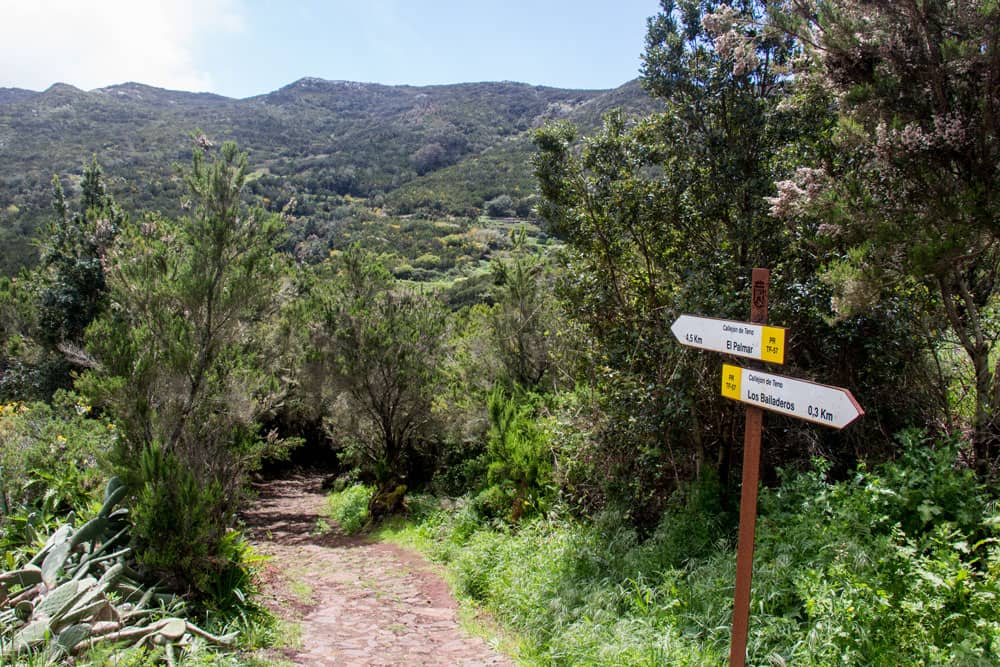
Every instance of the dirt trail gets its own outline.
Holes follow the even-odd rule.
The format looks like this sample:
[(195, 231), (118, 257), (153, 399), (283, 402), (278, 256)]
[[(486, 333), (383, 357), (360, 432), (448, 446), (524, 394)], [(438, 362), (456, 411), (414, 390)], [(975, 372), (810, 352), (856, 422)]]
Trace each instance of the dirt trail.
[(457, 605), (443, 579), (423, 557), (393, 545), (316, 530), (325, 504), (319, 475), (300, 475), (286, 479), (267, 482), (258, 486), (259, 498), (245, 515), (254, 546), (270, 557), (263, 574), (265, 599), (277, 614), (302, 628), (297, 648), (280, 650), (281, 657), (296, 664), (313, 666), (456, 665), (466, 666), (513, 665), (511, 660), (491, 649), (484, 640), (469, 636), (460, 628), (456, 617)]

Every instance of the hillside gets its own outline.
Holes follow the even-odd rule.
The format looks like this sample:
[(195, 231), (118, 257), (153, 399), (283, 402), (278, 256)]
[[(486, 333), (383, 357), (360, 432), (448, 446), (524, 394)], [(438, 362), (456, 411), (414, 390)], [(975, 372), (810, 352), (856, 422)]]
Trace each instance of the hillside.
[(298, 216), (308, 221), (309, 233), (330, 228), (330, 221), (356, 215), (360, 208), (384, 207), (395, 213), (431, 212), (467, 216), (501, 193), (521, 202), (532, 193), (529, 158), (531, 153), (530, 131), (551, 120), (563, 118), (579, 124), (585, 131), (596, 127), (602, 113), (617, 105), (641, 114), (653, 105), (634, 80), (613, 91), (564, 90), (507, 82), (418, 87), (369, 84), (304, 78), (269, 94), (240, 100), (215, 95), (169, 91), (131, 82), (87, 92), (59, 83), (42, 92), (0, 89), (0, 243), (0, 272), (8, 275), (34, 259), (30, 239), (49, 213), (51, 178), (57, 173), (71, 194), (85, 161), (95, 155), (108, 174), (114, 195), (131, 211), (156, 210), (176, 215), (181, 193), (172, 165), (188, 161), (192, 133), (202, 132), (216, 143), (233, 138), (250, 154), (254, 192), (278, 209), (295, 195)]

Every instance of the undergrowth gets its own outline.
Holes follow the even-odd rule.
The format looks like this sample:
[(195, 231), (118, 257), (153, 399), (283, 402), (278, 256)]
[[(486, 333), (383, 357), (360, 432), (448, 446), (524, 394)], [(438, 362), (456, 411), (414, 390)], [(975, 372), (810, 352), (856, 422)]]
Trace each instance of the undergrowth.
[[(849, 480), (829, 482), (822, 460), (808, 473), (787, 474), (776, 489), (762, 489), (757, 534), (748, 659), (750, 665), (1000, 665), (1000, 553), (998, 508), (971, 472), (957, 465), (957, 443), (927, 441), (916, 431), (902, 435), (898, 459), (873, 469), (859, 467)], [(525, 660), (538, 664), (721, 665), (727, 659), (735, 572), (735, 538), (730, 527), (715, 519), (712, 488), (693, 486), (676, 499), (652, 536), (642, 541), (621, 517), (609, 511), (591, 522), (581, 522), (556, 510), (512, 526), (483, 518), (467, 500), (414, 513), (408, 526), (383, 531), (383, 537), (404, 541), (447, 563), (458, 595), (488, 610), (502, 625), (521, 636)]]
[(375, 488), (363, 485), (355, 485), (338, 492), (331, 493), (328, 499), (328, 515), (346, 534), (355, 534), (365, 527), (368, 522), (369, 515), (368, 506)]
[[(105, 485), (112, 469), (107, 456), (119, 436), (115, 424), (105, 417), (93, 415), (90, 407), (73, 393), (58, 392), (51, 403), (0, 403), (0, 572), (22, 568), (41, 549), (53, 532), (63, 527), (80, 527), (101, 508)], [(256, 573), (264, 560), (235, 530), (226, 534), (233, 560), (220, 577), (213, 578), (201, 596), (162, 612), (171, 616), (183, 616), (216, 636), (239, 632), (238, 651), (222, 651), (196, 639), (177, 659), (178, 665), (273, 665), (272, 659), (255, 657), (256, 650), (280, 643), (283, 632), (273, 614), (265, 608), (257, 596)], [(119, 647), (97, 648), (75, 659), (74, 664), (96, 666), (109, 664), (141, 666), (164, 664), (164, 648), (127, 650)], [(53, 664), (45, 651), (9, 657), (0, 645), (0, 664), (36, 665)], [(129, 512), (130, 524), (136, 517)]]

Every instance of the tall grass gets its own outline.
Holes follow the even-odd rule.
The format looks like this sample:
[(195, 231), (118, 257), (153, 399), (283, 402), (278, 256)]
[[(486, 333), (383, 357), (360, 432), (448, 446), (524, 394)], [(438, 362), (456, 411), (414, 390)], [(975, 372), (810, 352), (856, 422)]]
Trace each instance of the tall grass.
[(358, 533), (367, 525), (369, 517), (369, 505), (374, 491), (374, 487), (362, 485), (353, 485), (341, 491), (332, 493), (328, 496), (327, 505), (327, 515), (334, 520), (345, 533), (350, 534)]
[[(898, 460), (870, 471), (862, 466), (851, 479), (831, 482), (821, 462), (812, 472), (787, 476), (778, 488), (762, 490), (756, 548), (748, 663), (754, 665), (1000, 665), (1000, 555), (997, 507), (971, 473), (957, 466), (954, 443), (928, 443), (917, 434), (905, 435)], [(621, 517), (609, 512), (589, 523), (554, 513), (526, 521), (515, 529), (479, 518), (472, 503), (419, 517), (413, 531), (426, 538), (432, 555), (449, 563), (458, 593), (491, 611), (499, 622), (522, 636), (526, 660), (540, 664), (723, 665), (728, 654), (735, 566), (734, 536), (730, 522), (720, 521), (708, 494), (695, 487), (675, 503), (652, 536), (642, 542)]]

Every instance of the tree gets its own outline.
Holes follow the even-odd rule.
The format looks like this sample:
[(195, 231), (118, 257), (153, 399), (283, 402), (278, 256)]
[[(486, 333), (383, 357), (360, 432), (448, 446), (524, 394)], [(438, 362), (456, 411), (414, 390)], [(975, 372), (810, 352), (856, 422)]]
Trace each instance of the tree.
[(608, 481), (608, 494), (622, 498), (630, 509), (649, 513), (639, 521), (655, 520), (669, 489), (682, 479), (718, 476), (723, 496), (731, 485), (742, 425), (738, 411), (718, 401), (718, 358), (678, 347), (669, 330), (673, 318), (684, 312), (743, 320), (747, 317), (750, 274), (756, 265), (773, 269), (772, 317), (795, 332), (788, 363), (794, 373), (852, 387), (872, 409), (871, 430), (837, 437), (777, 416), (769, 418), (783, 437), (769, 449), (764, 468), (826, 453), (848, 466), (901, 426), (920, 408), (901, 399), (892, 378), (903, 372), (921, 377), (923, 357), (886, 341), (914, 341), (914, 332), (899, 331), (900, 313), (910, 313), (910, 302), (895, 303), (865, 317), (831, 322), (830, 290), (815, 274), (826, 258), (771, 212), (765, 197), (775, 193), (774, 182), (789, 176), (797, 165), (822, 153), (834, 116), (823, 98), (791, 105), (791, 62), (800, 51), (793, 37), (769, 23), (765, 2), (663, 1), (661, 13), (649, 21), (643, 85), (666, 104), (666, 111), (635, 121), (615, 112), (606, 116), (603, 130), (577, 148), (574, 129), (565, 125), (550, 126), (537, 134), (536, 172), (543, 200), (538, 211), (570, 246), (560, 289), (575, 319), (585, 324), (592, 338), (597, 380), (610, 415), (594, 459), (606, 467), (594, 475)]
[(411, 162), (419, 175), (424, 175), (429, 172), (448, 165), (448, 156), (444, 147), (438, 143), (430, 143), (422, 146), (409, 158)]
[(515, 204), (513, 198), (509, 195), (504, 193), (497, 196), (489, 201), (485, 202), (484, 209), (487, 215), (494, 218), (509, 217), (514, 213)]
[(838, 157), (799, 171), (796, 177), (779, 183), (779, 193), (772, 201), (774, 212), (812, 227), (842, 254), (829, 275), (837, 285), (842, 312), (864, 311), (893, 293), (916, 284), (932, 297), (925, 305), (938, 321), (946, 321), (973, 367), (976, 399), (972, 423), (975, 463), (983, 476), (996, 467), (1000, 453), (1000, 366), (991, 359), (1000, 331), (994, 312), (1000, 270), (1000, 139), (997, 128), (1000, 115), (1000, 9), (994, 1), (925, 2), (788, 0), (775, 16), (806, 45), (809, 66), (798, 73), (801, 86), (833, 91), (842, 119), (835, 140)]
[(203, 592), (213, 577), (231, 564), (232, 541), (227, 539), (247, 476), (269, 445), (258, 436), (256, 419), (269, 410), (278, 393), (274, 377), (280, 356), (265, 348), (265, 326), (280, 306), (283, 261), (276, 250), (284, 226), (279, 216), (241, 201), (246, 172), (246, 158), (233, 143), (225, 143), (214, 161), (206, 162), (206, 146), (195, 150), (191, 168), (183, 174), (189, 190), (189, 216), (177, 221), (151, 216), (125, 227), (107, 257), (111, 307), (87, 331), (87, 344), (101, 365), (78, 385), (111, 411), (123, 434), (116, 460), (139, 501), (136, 509), (138, 556), (149, 567)]
[(319, 314), (315, 332), (316, 342), (331, 371), (331, 415), (328, 421), (330, 435), (345, 448), (352, 461), (377, 482), (377, 490), (372, 499), (370, 516), (375, 519), (398, 508), (406, 491), (410, 467), (431, 442), (435, 434), (434, 403), (444, 321), (443, 308), (436, 301), (419, 292), (397, 285), (388, 270), (356, 245), (342, 255), (335, 276), (317, 296)]
[(53, 177), (53, 208), (56, 216), (42, 245), (40, 263), (43, 281), (39, 296), (40, 326), (43, 339), (53, 346), (66, 343), (76, 346), (82, 344), (84, 330), (105, 306), (107, 288), (102, 263), (103, 254), (127, 219), (106, 188), (100, 167), (95, 158), (83, 170), (80, 210), (71, 214), (59, 178)]
[[(20, 309), (3, 308), (0, 314), (0, 339), (11, 344), (0, 360), (0, 394), (18, 398), (50, 398), (57, 389), (70, 387), (72, 372), (93, 363), (81, 349), (85, 328), (107, 307), (107, 290), (103, 261), (107, 249), (127, 217), (107, 192), (100, 167), (95, 159), (84, 166), (79, 209), (72, 212), (58, 177), (53, 178), (53, 208), (55, 216), (48, 226), (40, 244), (40, 263), (33, 271), (5, 284), (4, 294), (21, 300)], [(22, 300), (30, 294), (33, 303), (29, 305)]]
[(551, 352), (550, 327), (555, 324), (553, 303), (545, 288), (551, 280), (546, 281), (544, 259), (530, 255), (526, 245), (526, 235), (523, 228), (512, 233), (513, 243), (510, 260), (496, 260), (492, 266), (496, 291), (496, 304), (491, 311), (490, 320), (493, 346), (497, 352), (509, 382), (529, 390), (538, 389), (550, 376), (553, 363)]
[(536, 135), (540, 153), (535, 164), (543, 199), (539, 212), (570, 246), (569, 265), (561, 287), (576, 317), (586, 323), (597, 344), (597, 367), (606, 369), (603, 385), (615, 415), (603, 457), (613, 471), (606, 477), (626, 486), (627, 505), (648, 509), (654, 521), (666, 486), (714, 467), (728, 480), (735, 418), (712, 397), (715, 369), (705, 357), (682, 353), (672, 340), (668, 325), (680, 311), (746, 318), (746, 289), (753, 266), (776, 266), (788, 241), (782, 225), (769, 215), (763, 197), (772, 188), (776, 155), (794, 133), (796, 119), (777, 108), (785, 92), (784, 67), (794, 49), (788, 38), (756, 34), (751, 47), (737, 47), (728, 34), (740, 29), (737, 18), (758, 18), (764, 7), (757, 3), (663, 2), (661, 14), (650, 20), (643, 70), (645, 87), (665, 102), (667, 110), (634, 123), (617, 112), (606, 117), (603, 131), (585, 142), (579, 155), (574, 151), (575, 132), (566, 125), (551, 126)]

